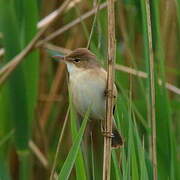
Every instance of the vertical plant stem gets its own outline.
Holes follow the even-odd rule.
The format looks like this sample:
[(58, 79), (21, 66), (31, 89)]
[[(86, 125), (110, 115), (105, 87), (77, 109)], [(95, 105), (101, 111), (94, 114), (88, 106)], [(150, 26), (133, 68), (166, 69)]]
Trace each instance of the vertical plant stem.
[(91, 30), (88, 41), (87, 46), (88, 50), (90, 45), (90, 44), (94, 30), (94, 29), (96, 22), (97, 18), (100, 5), (100, 0), (98, 0), (96, 7), (96, 11), (93, 22)]
[[(107, 1), (108, 3), (108, 63), (107, 89), (108, 94), (107, 98), (106, 107), (106, 117), (104, 125), (104, 129), (107, 134), (111, 135), (112, 133), (112, 127), (113, 107), (113, 90), (114, 74), (115, 54), (115, 24), (114, 5), (114, 0), (109, 0)], [(103, 164), (103, 180), (109, 180), (110, 178), (111, 158), (111, 138), (110, 138), (106, 136), (104, 138), (104, 145)]]
[(149, 0), (146, 0), (146, 6), (147, 20), (148, 36), (149, 52), (150, 76), (150, 102), (151, 108), (150, 106), (151, 120), (151, 129), (152, 127), (151, 140), (152, 155), (153, 171), (153, 179), (156, 180), (157, 180), (157, 165), (156, 141), (156, 125), (155, 108), (155, 87), (154, 70), (154, 57), (152, 45), (152, 37), (151, 24), (150, 9)]
[(58, 158), (58, 154), (60, 149), (60, 147), (62, 140), (65, 130), (67, 123), (68, 118), (70, 109), (68, 108), (65, 119), (62, 129), (58, 142), (56, 151), (55, 156), (53, 163), (53, 164), (50, 176), (50, 180), (51, 180), (55, 179), (53, 178), (55, 173), (55, 170)]

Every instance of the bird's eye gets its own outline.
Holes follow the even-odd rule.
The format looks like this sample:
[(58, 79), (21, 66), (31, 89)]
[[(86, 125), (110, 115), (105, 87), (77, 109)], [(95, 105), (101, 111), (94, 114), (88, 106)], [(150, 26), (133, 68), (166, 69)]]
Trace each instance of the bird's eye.
[(75, 58), (74, 60), (75, 62), (79, 62), (81, 60), (79, 58)]

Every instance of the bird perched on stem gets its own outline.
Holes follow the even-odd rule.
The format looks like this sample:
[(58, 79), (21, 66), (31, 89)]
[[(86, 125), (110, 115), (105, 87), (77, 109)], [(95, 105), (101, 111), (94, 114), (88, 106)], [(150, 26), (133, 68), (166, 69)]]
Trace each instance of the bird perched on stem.
[[(86, 48), (79, 48), (76, 49), (66, 56), (62, 56), (58, 55), (52, 57), (58, 60), (65, 63), (67, 65), (67, 69), (69, 73), (69, 84), (70, 90), (72, 94), (73, 103), (78, 114), (83, 117), (91, 105), (91, 109), (90, 113), (89, 118), (93, 120), (101, 121), (101, 127), (103, 135), (107, 136), (112, 138), (112, 148), (118, 148), (123, 145), (123, 141), (115, 125), (114, 119), (113, 117), (113, 121), (112, 134), (111, 135), (104, 131), (103, 124), (106, 117), (106, 98), (107, 92), (106, 94), (107, 80), (107, 72), (100, 64), (97, 60), (96, 56)], [(113, 94), (114, 100), (114, 106), (116, 101), (117, 93), (116, 87), (114, 84), (114, 90)]]

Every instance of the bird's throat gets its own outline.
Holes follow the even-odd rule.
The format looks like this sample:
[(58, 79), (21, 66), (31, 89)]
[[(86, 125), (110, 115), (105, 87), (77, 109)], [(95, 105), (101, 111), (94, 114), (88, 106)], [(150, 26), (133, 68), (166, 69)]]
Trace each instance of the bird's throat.
[(69, 73), (70, 77), (70, 78), (74, 78), (83, 72), (84, 72), (84, 68), (77, 67), (75, 64), (71, 63), (66, 63), (67, 65), (67, 69)]
[(78, 70), (78, 66), (77, 68), (73, 63), (66, 63), (67, 65), (67, 69), (70, 74), (76, 72)]

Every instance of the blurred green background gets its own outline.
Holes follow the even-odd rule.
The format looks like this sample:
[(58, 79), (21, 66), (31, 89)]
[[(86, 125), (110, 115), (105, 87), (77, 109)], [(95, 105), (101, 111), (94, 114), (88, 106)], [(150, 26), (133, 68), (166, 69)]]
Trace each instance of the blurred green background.
[[(7, 180), (50, 179), (53, 164), (55, 164), (55, 172), (54, 179), (102, 180), (102, 173), (103, 139), (97, 122), (91, 133), (86, 116), (81, 126), (69, 100), (67, 84), (68, 80), (66, 66), (52, 60), (51, 55), (57, 53), (63, 54), (78, 47), (86, 47), (90, 41), (89, 49), (96, 54), (101, 63), (106, 67), (107, 51), (107, 8), (104, 0), (70, 0), (64, 10), (48, 28), (41, 38), (41, 44), (28, 53), (23, 60), (0, 87), (0, 180)], [(119, 90), (115, 116), (117, 124), (125, 140), (124, 148), (112, 151), (111, 179), (124, 180), (153, 180), (153, 171), (151, 157), (151, 148), (150, 139), (151, 133), (150, 118), (150, 82), (149, 71), (150, 67), (147, 26), (147, 16), (145, 4), (146, 0), (116, 0), (115, 4), (116, 58), (116, 84)], [(180, 0), (150, 0), (152, 39), (154, 53), (155, 73), (155, 94), (156, 98), (155, 107), (156, 111), (158, 179), (162, 180), (175, 180), (180, 179), (180, 90), (180, 39)], [(43, 0), (0, 0), (0, 72), (12, 58), (22, 51), (35, 36), (37, 32), (42, 30), (50, 22), (46, 17), (63, 5), (63, 0), (53, 0), (49, 1)], [(61, 141), (58, 155), (55, 162), (55, 158), (58, 142), (60, 136)], [(94, 9), (90, 17), (86, 17), (92, 9)], [(0, 75), (0, 83), (2, 76), (5, 72)], [(137, 71), (142, 71), (138, 75)]]

